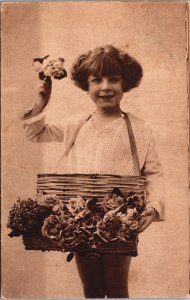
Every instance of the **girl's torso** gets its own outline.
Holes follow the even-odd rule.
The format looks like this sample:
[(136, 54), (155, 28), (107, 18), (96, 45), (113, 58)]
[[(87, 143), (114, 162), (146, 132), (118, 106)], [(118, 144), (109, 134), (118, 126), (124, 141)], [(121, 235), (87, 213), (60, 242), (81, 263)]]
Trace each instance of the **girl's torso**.
[(109, 126), (105, 127), (100, 130), (95, 128), (92, 117), (87, 120), (80, 129), (73, 145), (61, 161), (56, 171), (59, 173), (72, 173), (89, 174), (93, 173), (100, 174), (108, 174), (132, 176), (135, 175), (134, 165), (130, 147), (129, 137), (126, 123), (123, 117), (121, 117), (112, 122)]

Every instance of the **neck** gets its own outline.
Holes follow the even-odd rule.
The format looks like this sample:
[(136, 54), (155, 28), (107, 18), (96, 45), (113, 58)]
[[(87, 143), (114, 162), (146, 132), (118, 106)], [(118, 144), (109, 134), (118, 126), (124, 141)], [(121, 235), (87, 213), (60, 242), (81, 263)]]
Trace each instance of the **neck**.
[(116, 106), (118, 107), (110, 108), (104, 108), (96, 107), (95, 114), (96, 112), (96, 116), (97, 115), (104, 118), (115, 118), (120, 117), (122, 111), (121, 110), (120, 106)]

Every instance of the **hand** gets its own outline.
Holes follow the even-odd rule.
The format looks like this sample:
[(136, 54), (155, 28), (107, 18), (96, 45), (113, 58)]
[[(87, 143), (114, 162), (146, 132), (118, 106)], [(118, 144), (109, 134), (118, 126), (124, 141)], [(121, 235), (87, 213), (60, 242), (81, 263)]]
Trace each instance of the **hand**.
[(39, 94), (46, 103), (46, 105), (50, 97), (52, 88), (52, 81), (50, 77), (45, 77), (44, 80), (39, 80), (38, 91)]
[(139, 227), (137, 231), (139, 233), (143, 232), (154, 220), (158, 217), (158, 214), (154, 208), (149, 208), (141, 214), (141, 218), (139, 222)]
[(36, 101), (32, 110), (32, 114), (33, 116), (39, 114), (46, 106), (49, 101), (51, 93), (52, 87), (52, 81), (50, 77), (45, 77), (45, 79), (43, 80), (39, 80), (38, 89), (38, 95), (36, 99)]

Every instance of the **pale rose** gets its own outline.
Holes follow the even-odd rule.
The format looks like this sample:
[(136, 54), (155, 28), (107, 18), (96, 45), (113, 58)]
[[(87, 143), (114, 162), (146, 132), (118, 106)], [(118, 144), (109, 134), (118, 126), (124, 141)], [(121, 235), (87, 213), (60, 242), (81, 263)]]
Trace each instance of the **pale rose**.
[(42, 79), (42, 80), (46, 77), (52, 77), (56, 79), (62, 79), (67, 76), (67, 73), (64, 67), (64, 60), (63, 58), (53, 59), (48, 59), (49, 55), (42, 59), (38, 59), (42, 61), (35, 60), (33, 64), (34, 65), (34, 69), (39, 73), (40, 79)]
[(68, 226), (66, 220), (64, 223), (62, 218), (62, 220), (60, 220), (59, 216), (55, 215), (50, 215), (49, 217), (44, 220), (44, 223), (41, 231), (43, 236), (53, 240), (59, 240), (61, 237), (64, 229)]
[(80, 212), (85, 209), (85, 200), (84, 202), (83, 198), (78, 196), (77, 198), (72, 198), (70, 199), (68, 204), (67, 205), (68, 210), (74, 215), (78, 214)]
[(34, 68), (35, 71), (39, 73), (40, 72), (42, 72), (42, 65), (39, 61), (35, 61), (33, 64)]
[(112, 211), (113, 212), (109, 211), (111, 212), (106, 213), (102, 221), (98, 222), (97, 226), (97, 230), (96, 232), (101, 239), (106, 242), (120, 240), (120, 231), (122, 227), (122, 224), (119, 216), (114, 213), (116, 212)]
[(36, 202), (37, 200), (38, 204), (43, 205), (47, 207), (52, 207), (57, 204), (58, 204), (60, 208), (63, 208), (64, 206), (63, 202), (62, 202), (60, 197), (55, 194), (48, 194), (44, 195), (43, 193), (38, 193), (36, 197)]
[(109, 210), (112, 210), (117, 208), (124, 203), (124, 198), (121, 197), (116, 195), (117, 194), (113, 194), (111, 199), (109, 196), (108, 198), (108, 196), (104, 198), (104, 202), (103, 203), (105, 207)]

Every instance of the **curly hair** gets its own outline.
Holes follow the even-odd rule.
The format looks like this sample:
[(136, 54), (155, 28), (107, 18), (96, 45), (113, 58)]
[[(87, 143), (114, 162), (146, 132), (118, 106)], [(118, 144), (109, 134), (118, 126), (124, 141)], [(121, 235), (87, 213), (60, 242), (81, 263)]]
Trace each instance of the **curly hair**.
[(111, 45), (104, 45), (106, 46), (96, 48), (92, 51), (89, 51), (79, 56), (76, 61), (73, 65), (71, 71), (71, 78), (78, 87), (85, 91), (88, 91), (88, 77), (91, 75), (103, 77), (108, 77), (118, 75), (122, 76), (123, 80), (123, 92), (127, 92), (134, 88), (138, 86), (140, 82), (143, 75), (143, 71), (141, 65), (132, 57), (122, 50)]

